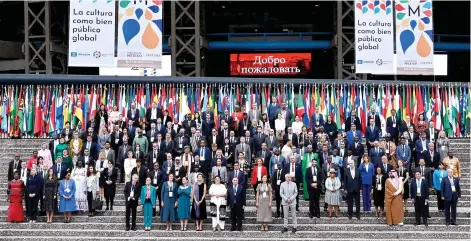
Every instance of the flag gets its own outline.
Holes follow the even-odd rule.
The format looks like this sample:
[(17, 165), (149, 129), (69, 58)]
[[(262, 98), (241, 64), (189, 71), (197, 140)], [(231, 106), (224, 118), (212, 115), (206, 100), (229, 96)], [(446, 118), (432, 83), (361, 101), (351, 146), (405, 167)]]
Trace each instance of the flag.
[[(90, 98), (89, 100), (90, 95), (88, 93), (88, 87), (87, 85), (84, 97), (83, 112), (83, 116), (82, 129), (86, 129), (89, 120), (90, 102)], [(117, 103), (118, 106), (120, 102), (119, 100), (119, 103)]]
[(63, 123), (63, 94), (62, 89), (60, 86), (57, 97), (56, 110), (56, 119), (55, 130), (59, 130), (62, 129)]
[(54, 88), (53, 92), (52, 93), (52, 97), (51, 101), (50, 112), (48, 120), (48, 123), (47, 134), (51, 135), (52, 134), (55, 132), (56, 128), (55, 121), (56, 123), (56, 113), (55, 115), (56, 109), (56, 99), (58, 98), (57, 95), (57, 88)]
[(42, 116), (41, 105), (41, 101), (40, 97), (41, 91), (39, 87), (37, 87), (36, 99), (35, 106), (35, 114), (34, 131), (34, 135), (39, 136), (42, 134), (42, 120), (43, 122)]
[(305, 111), (303, 100), (302, 101), (303, 96), (302, 92), (302, 88), (300, 88), (300, 92), (297, 97), (297, 104), (296, 115), (304, 119)]
[(452, 94), (452, 107), (451, 107), (453, 119), (453, 129), (455, 137), (460, 137), (460, 127), (459, 123), (460, 115), (459, 108), (458, 93), (456, 85), (455, 87), (451, 86)]

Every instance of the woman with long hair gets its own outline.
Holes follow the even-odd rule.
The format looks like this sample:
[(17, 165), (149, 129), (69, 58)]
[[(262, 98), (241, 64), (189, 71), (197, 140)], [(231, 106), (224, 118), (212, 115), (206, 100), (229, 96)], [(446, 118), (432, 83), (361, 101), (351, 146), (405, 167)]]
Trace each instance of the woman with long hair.
[(180, 219), (181, 227), (181, 231), (187, 231), (187, 226), (188, 220), (190, 217), (190, 209), (192, 188), (188, 183), (188, 178), (183, 176), (182, 180), (182, 184), (178, 189), (178, 205), (179, 203), (177, 210), (178, 215), (178, 219)]
[(263, 175), (261, 183), (257, 186), (256, 193), (257, 220), (257, 222), (261, 223), (260, 231), (268, 231), (268, 223), (272, 222), (272, 214), (271, 210), (272, 198), (272, 186), (268, 183), (268, 179), (267, 174)]
[(374, 166), (370, 161), (369, 156), (366, 154), (362, 157), (363, 161), (360, 165), (360, 170), (362, 187), (363, 209), (364, 212), (370, 212), (371, 210), (371, 200), (370, 196), (371, 192), (373, 177), (375, 172), (374, 167)]
[(172, 231), (172, 222), (176, 220), (177, 215), (176, 212), (176, 208), (178, 205), (177, 195), (177, 191), (178, 186), (174, 181), (174, 174), (170, 173), (168, 176), (168, 181), (162, 184), (161, 200), (161, 212), (160, 210), (161, 217), (161, 221), (166, 223), (166, 231)]
[(383, 216), (384, 205), (385, 197), (385, 183), (387, 179), (387, 175), (383, 175), (381, 167), (377, 167), (376, 170), (376, 174), (373, 179), (373, 195), (375, 210), (375, 214), (376, 218), (379, 218)]
[(76, 203), (75, 198), (75, 194), (76, 188), (74, 180), (70, 178), (72, 173), (68, 172), (67, 172), (63, 180), (60, 181), (59, 190), (60, 199), (59, 212), (62, 212), (64, 215), (64, 222), (66, 223), (70, 223), (71, 217), (71, 213), (77, 211)]
[(102, 150), (99, 154), (99, 158), (96, 162), (96, 166), (95, 169), (97, 173), (97, 176), (99, 180), (99, 190), (100, 200), (103, 201), (104, 199), (104, 188), (105, 180), (103, 174), (104, 171), (107, 166), (108, 161), (105, 156), (105, 152), (103, 151)]
[(98, 179), (96, 175), (96, 171), (94, 166), (89, 166), (88, 169), (86, 181), (87, 193), (87, 199), (88, 205), (89, 217), (93, 217), (95, 213), (95, 209), (93, 209), (93, 202), (96, 198), (97, 189), (98, 183)]
[(197, 181), (194, 186), (193, 199), (193, 203), (191, 213), (192, 219), (195, 220), (196, 227), (196, 231), (203, 231), (203, 222), (206, 218), (207, 220), (206, 203), (207, 185), (204, 183), (203, 174), (198, 172), (197, 177)]
[(141, 196), (140, 198), (143, 211), (144, 221), (145, 231), (151, 231), (153, 212), (153, 208), (155, 208), (156, 204), (156, 192), (155, 187), (151, 185), (151, 178), (147, 177), (145, 181), (145, 185), (141, 188)]
[(52, 168), (48, 169), (47, 175), (44, 180), (44, 205), (46, 213), (47, 219), (47, 223), (52, 223), (53, 216), (55, 211), (57, 207), (57, 200), (58, 184), (57, 179), (55, 174), (54, 176), (54, 171)]

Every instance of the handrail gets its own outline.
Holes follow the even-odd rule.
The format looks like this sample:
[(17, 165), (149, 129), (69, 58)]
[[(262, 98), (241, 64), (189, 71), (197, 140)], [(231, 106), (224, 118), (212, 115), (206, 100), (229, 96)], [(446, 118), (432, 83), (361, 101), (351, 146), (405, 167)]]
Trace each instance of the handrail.
[(368, 80), (351, 80), (329, 79), (312, 79), (270, 78), (250, 78), (228, 77), (166, 77), (144, 76), (102, 76), (80, 75), (50, 75), (28, 74), (19, 75), (17, 74), (2, 74), (0, 77), (0, 85), (46, 84), (130, 84), (151, 83), (174, 84), (229, 84), (233, 83), (242, 84), (265, 84), (280, 85), (291, 84), (295, 85), (314, 84), (344, 84), (367, 85), (433, 85), (440, 84), (443, 86), (457, 85), (462, 86), (466, 86), (470, 83), (464, 82), (450, 82), (414, 81)]

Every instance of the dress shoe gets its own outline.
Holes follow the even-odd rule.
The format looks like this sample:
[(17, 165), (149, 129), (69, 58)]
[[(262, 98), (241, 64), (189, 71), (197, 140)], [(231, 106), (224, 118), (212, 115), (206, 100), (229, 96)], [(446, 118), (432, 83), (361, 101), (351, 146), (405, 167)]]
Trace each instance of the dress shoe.
[(428, 227), (428, 223), (423, 224), (427, 227)]
[(137, 230), (135, 226), (133, 226), (132, 229), (134, 231), (136, 231)]
[(299, 208), (295, 208), (297, 209), (295, 210), (299, 212), (301, 210)]
[(275, 218), (279, 218), (280, 216), (280, 214), (278, 212), (275, 217)]
[(314, 216), (312, 214), (309, 215), (309, 216), (311, 220)]
[(113, 207), (111, 207), (110, 210), (113, 210)]
[(288, 229), (286, 227), (282, 229), (281, 232), (284, 233), (288, 231)]
[(350, 221), (352, 218), (352, 216), (347, 217), (349, 218)]
[(360, 215), (357, 215), (356, 217), (359, 221), (360, 219)]
[(451, 223), (447, 221), (446, 224), (446, 226), (449, 226), (450, 224)]
[(315, 216), (319, 219), (320, 218), (320, 214), (318, 214)]
[(131, 229), (128, 227), (126, 227), (125, 231), (129, 231)]
[(104, 210), (108, 211), (110, 209), (108, 207)]
[(295, 229), (297, 228), (293, 228), (292, 231), (292, 233), (296, 233), (297, 230)]
[(421, 224), (419, 222), (415, 222), (414, 226), (415, 225), (416, 226)]
[(231, 228), (230, 230), (231, 232), (235, 231), (235, 228)]
[(451, 225), (458, 226), (455, 222), (452, 222)]
[(239, 226), (238, 231), (242, 231), (242, 227), (240, 227)]

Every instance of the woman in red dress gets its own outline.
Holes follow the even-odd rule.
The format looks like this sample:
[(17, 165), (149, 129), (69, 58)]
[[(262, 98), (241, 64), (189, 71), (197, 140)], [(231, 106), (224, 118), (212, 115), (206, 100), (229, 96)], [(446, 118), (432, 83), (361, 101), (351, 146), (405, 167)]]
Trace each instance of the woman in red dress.
[(20, 176), (18, 172), (14, 172), (14, 179), (9, 183), (7, 191), (8, 197), (10, 204), (8, 210), (8, 222), (23, 222), (24, 220), (24, 214), (22, 201), (24, 197), (24, 192), (25, 186), (22, 180), (19, 179)]
[(424, 117), (424, 113), (420, 113), (418, 116), (418, 121), (416, 127), (417, 131), (419, 135), (419, 136), (424, 132), (427, 127), (427, 124)]

